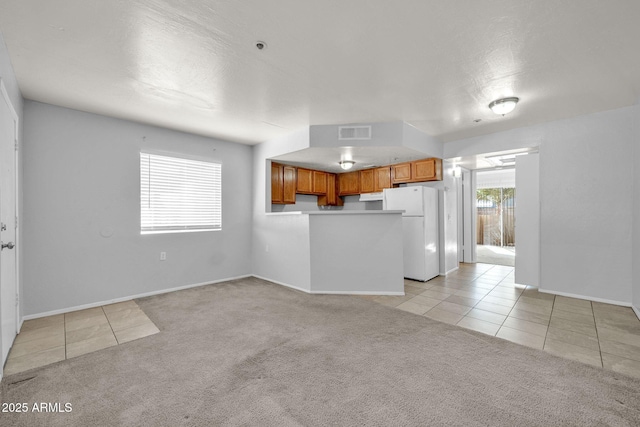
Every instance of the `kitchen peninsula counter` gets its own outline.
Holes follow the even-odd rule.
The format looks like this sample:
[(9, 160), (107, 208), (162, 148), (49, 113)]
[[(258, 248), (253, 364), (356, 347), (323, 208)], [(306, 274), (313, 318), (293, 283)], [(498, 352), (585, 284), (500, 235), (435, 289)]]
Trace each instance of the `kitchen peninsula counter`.
[(281, 212), (277, 212), (265, 213), (269, 216), (276, 215), (362, 215), (397, 214), (401, 214), (405, 211), (397, 210), (320, 210), (318, 211), (299, 211)]
[(355, 294), (404, 295), (403, 264), (402, 211), (362, 210), (319, 210), (312, 211), (278, 212), (266, 213), (268, 235), (264, 236), (267, 243), (263, 248), (267, 265), (262, 266), (269, 274), (263, 278), (307, 292), (323, 294)]

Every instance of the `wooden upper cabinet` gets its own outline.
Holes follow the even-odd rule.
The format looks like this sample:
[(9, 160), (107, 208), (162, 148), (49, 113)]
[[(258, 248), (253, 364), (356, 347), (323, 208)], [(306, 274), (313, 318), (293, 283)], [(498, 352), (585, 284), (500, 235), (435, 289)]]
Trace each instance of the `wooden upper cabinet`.
[(392, 184), (396, 184), (414, 182), (420, 182), (442, 180), (442, 160), (437, 158), (430, 158), (420, 160), (391, 165), (391, 178)]
[(271, 194), (272, 204), (284, 204), (283, 195), (283, 166), (272, 162), (271, 165)]
[(298, 168), (297, 171), (297, 179), (296, 192), (304, 194), (313, 194), (313, 171), (308, 169)]
[(312, 176), (313, 174), (313, 190), (314, 194), (327, 194), (327, 178), (328, 174), (327, 172), (317, 171), (314, 170)]
[(358, 170), (353, 172), (343, 173), (338, 174), (338, 194), (339, 196), (360, 194), (360, 174)]
[(298, 168), (297, 171), (297, 193), (304, 194), (326, 194), (327, 190), (327, 172)]
[(392, 183), (396, 184), (400, 183), (404, 183), (411, 182), (412, 178), (412, 164), (410, 162), (391, 165), (391, 175)]
[(272, 162), (271, 167), (271, 188), (273, 204), (295, 204), (297, 194), (319, 195), (318, 206), (335, 205), (342, 206), (341, 196), (376, 192), (380, 192), (397, 184), (404, 183), (442, 180), (442, 159), (430, 158), (416, 161), (403, 163), (382, 167), (337, 174), (302, 168), (297, 168)]
[(368, 169), (359, 171), (360, 175), (360, 193), (370, 193), (376, 191), (375, 184), (375, 169)]
[(283, 166), (283, 204), (295, 204), (296, 200), (296, 168), (292, 166)]
[(294, 204), (296, 200), (296, 167), (288, 166), (271, 162), (271, 192), (272, 204)]
[(427, 181), (442, 180), (442, 160), (435, 158), (425, 159), (416, 161), (411, 163), (412, 167), (412, 181), (417, 182)]
[(380, 192), (385, 188), (392, 188), (391, 179), (390, 166), (372, 169), (360, 170), (360, 193)]
[(388, 166), (382, 167), (374, 169), (374, 191), (379, 192), (383, 191), (383, 189), (392, 187), (391, 178), (391, 168)]
[(343, 201), (338, 195), (338, 179), (336, 174), (331, 173), (327, 173), (327, 191), (325, 195), (320, 195), (317, 202), (318, 206), (343, 206)]

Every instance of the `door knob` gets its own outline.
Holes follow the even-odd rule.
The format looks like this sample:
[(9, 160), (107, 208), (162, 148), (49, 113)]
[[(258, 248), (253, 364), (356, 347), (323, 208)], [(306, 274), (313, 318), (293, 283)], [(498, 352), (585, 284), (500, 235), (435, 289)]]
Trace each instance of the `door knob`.
[(15, 245), (14, 244), (13, 242), (5, 243), (0, 242), (1, 248), (2, 250), (6, 248), (9, 249), (13, 249)]

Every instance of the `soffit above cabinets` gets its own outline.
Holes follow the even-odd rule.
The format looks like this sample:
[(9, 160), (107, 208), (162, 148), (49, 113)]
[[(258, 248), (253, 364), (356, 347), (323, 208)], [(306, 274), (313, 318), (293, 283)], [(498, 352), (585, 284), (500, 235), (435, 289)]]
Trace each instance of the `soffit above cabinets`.
[[(408, 0), (399, 5), (385, 0), (303, 2), (298, 0), (189, 2), (177, 0), (137, 0), (110, 2), (95, 0), (0, 0), (0, 27), (24, 98), (81, 110), (249, 144), (263, 142), (312, 125), (403, 121), (444, 142), (588, 113), (634, 105), (640, 94), (640, 1), (631, 0), (610, 1), (504, 0), (456, 2)], [(503, 117), (487, 109), (492, 100), (515, 95), (521, 99), (515, 111)], [(256, 41), (266, 41), (267, 47), (259, 51)]]

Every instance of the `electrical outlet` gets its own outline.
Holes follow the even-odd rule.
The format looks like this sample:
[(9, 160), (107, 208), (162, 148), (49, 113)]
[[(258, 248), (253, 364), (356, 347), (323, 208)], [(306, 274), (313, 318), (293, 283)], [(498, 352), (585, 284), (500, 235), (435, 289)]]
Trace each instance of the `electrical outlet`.
[(160, 259), (161, 261), (165, 261), (166, 259), (166, 252), (160, 252)]

